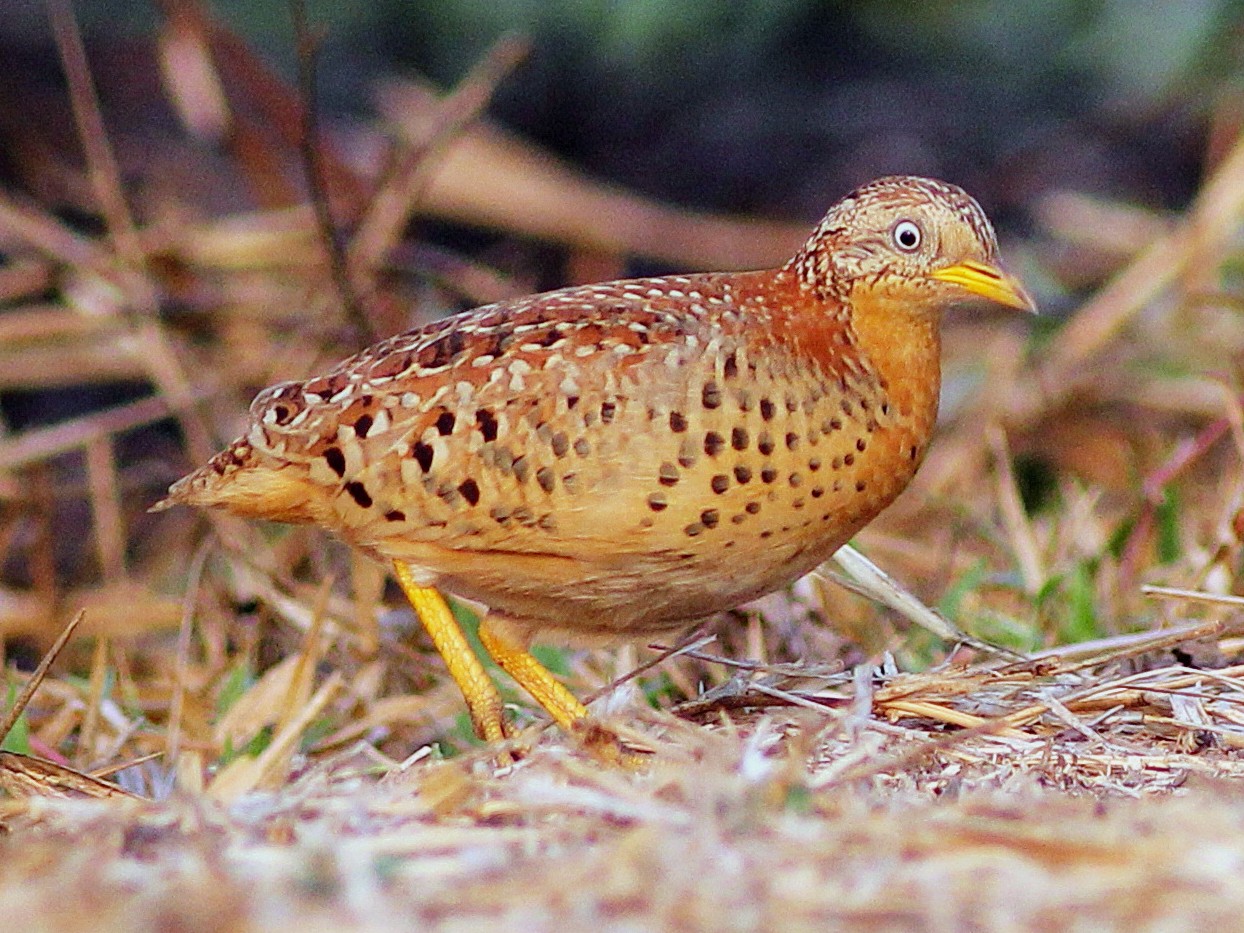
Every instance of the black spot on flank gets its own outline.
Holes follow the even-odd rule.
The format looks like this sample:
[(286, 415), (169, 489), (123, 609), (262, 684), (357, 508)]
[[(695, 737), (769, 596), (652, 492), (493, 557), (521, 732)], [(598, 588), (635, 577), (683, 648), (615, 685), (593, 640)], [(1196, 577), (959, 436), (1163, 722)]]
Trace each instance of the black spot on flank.
[(748, 467), (744, 465), (736, 465), (733, 472), (735, 478), (738, 483), (743, 484), (750, 482), (752, 475), (752, 470)]
[(694, 537), (702, 534), (705, 529), (704, 525), (698, 522), (686, 525), (683, 532), (690, 537)]
[(561, 457), (569, 451), (570, 443), (566, 432), (557, 432), (551, 439), (551, 445), (554, 456)]
[(723, 377), (726, 379), (734, 379), (738, 374), (739, 368), (737, 358), (737, 351), (728, 354), (723, 363)]
[(365, 438), (368, 434), (374, 422), (373, 416), (369, 414), (363, 414), (358, 417), (354, 425), (354, 430), (357, 437), (361, 438)]
[(890, 406), (888, 402), (883, 402), (880, 407), (880, 411), (882, 415), (889, 415), (890, 411)]
[(724, 474), (716, 474), (711, 478), (710, 486), (714, 493), (719, 494), (723, 494), (728, 490), (730, 483), (729, 477)]
[(503, 506), (498, 505), (491, 508), (489, 514), (491, 518), (499, 524), (504, 525), (510, 521), (511, 517), (511, 510)]
[(412, 453), (425, 474), (431, 471), (434, 459), (434, 450), (431, 445), (421, 442), (416, 442), (412, 449)]
[(684, 414), (678, 411), (671, 411), (669, 415), (669, 421), (670, 429), (676, 433), (682, 433), (686, 431), (688, 427), (688, 423)]
[(485, 442), (493, 441), (497, 438), (498, 432), (498, 420), (492, 411), (485, 408), (481, 408), (476, 411), (476, 421)]
[(772, 420), (776, 412), (776, 407), (770, 399), (766, 398), (762, 398), (760, 402), (760, 411), (762, 419), (766, 421)]
[(862, 481), (858, 481), (855, 485), (856, 492), (864, 492), (866, 488), (866, 483)]
[(843, 413), (846, 417), (851, 417), (853, 413), (853, 407), (850, 401), (845, 398), (841, 400), (840, 406)]
[(668, 506), (668, 502), (663, 494), (655, 493), (649, 496), (647, 502), (648, 506), (652, 511), (657, 512), (665, 510)]
[(450, 364), (460, 355), (465, 346), (465, 337), (456, 329), (443, 334), (421, 350), (417, 356), (417, 363), (426, 368), (439, 368)]
[(909, 458), (913, 461), (917, 459), (918, 455), (918, 448), (913, 444), (909, 449)]
[(761, 479), (764, 483), (769, 484), (775, 482), (778, 476), (778, 471), (772, 467), (765, 467), (761, 472)]
[(772, 530), (766, 530), (761, 532), (760, 538), (766, 540), (772, 537), (774, 533)]
[(615, 418), (617, 407), (615, 402), (607, 401), (601, 404), (600, 412), (600, 416), (602, 423), (607, 424), (611, 423)]
[(562, 339), (563, 333), (555, 326), (550, 328), (532, 342), (546, 348), (551, 346), (558, 341)]
[(553, 470), (549, 467), (545, 466), (537, 470), (535, 475), (537, 483), (547, 493), (552, 493), (555, 486), (555, 475)]
[(702, 401), (703, 407), (710, 410), (720, 407), (722, 400), (722, 395), (720, 387), (713, 381), (709, 381), (704, 384), (702, 392)]
[(754, 515), (759, 513), (761, 509), (761, 504), (756, 501), (746, 503), (745, 510), (748, 514)]
[(480, 500), (480, 490), (478, 484), (474, 479), (469, 478), (458, 486), (458, 491), (471, 506), (477, 505)]
[(773, 452), (775, 445), (767, 431), (760, 434), (758, 440), (758, 449), (761, 454), (767, 456)]
[(791, 487), (799, 487), (803, 482), (801, 474), (795, 472), (789, 475), (789, 483)]
[(352, 481), (345, 484), (344, 489), (359, 506), (363, 508), (368, 508), (372, 506), (373, 502), (363, 483), (356, 481)]
[(393, 509), (395, 510), (390, 510), (385, 513), (384, 517), (387, 521), (396, 522), (404, 521), (406, 517), (405, 513), (400, 510)]
[(566, 397), (567, 407), (568, 410), (572, 410), (576, 407), (580, 400), (580, 396), (576, 395), (570, 395)]
[(700, 520), (705, 527), (710, 529), (715, 527), (719, 524), (720, 516), (719, 511), (715, 509), (705, 509), (700, 516)]
[(479, 355), (495, 357), (502, 355), (507, 347), (513, 342), (513, 337), (512, 333), (499, 331), (495, 331), (490, 335), (488, 335), (488, 342), (479, 346)]
[(680, 475), (677, 468), (671, 463), (667, 462), (663, 462), (660, 466), (658, 472), (658, 480), (661, 485), (668, 486), (676, 485), (679, 481)]
[(843, 456), (843, 461), (845, 465), (849, 466), (853, 465), (855, 461), (855, 457), (853, 453), (848, 453)]
[(812, 487), (811, 496), (814, 498), (821, 498), (824, 494), (825, 490), (822, 486)]
[(794, 450), (797, 448), (799, 441), (799, 435), (794, 432), (788, 432), (784, 438), (786, 446), (789, 450)]
[(343, 477), (345, 472), (346, 466), (345, 458), (343, 452), (338, 447), (328, 447), (324, 453), (324, 457), (328, 465), (338, 477)]
[(704, 452), (710, 456), (714, 456), (725, 448), (725, 442), (721, 435), (716, 432), (710, 432), (705, 433), (704, 444)]
[(747, 429), (740, 427), (734, 427), (731, 432), (731, 445), (735, 451), (740, 451), (745, 450), (749, 443), (749, 435)]
[(785, 405), (788, 413), (795, 413), (799, 408), (799, 401), (792, 396), (788, 395), (785, 399)]
[(819, 471), (822, 465), (822, 461), (818, 458), (814, 457), (809, 460), (808, 464), (810, 471), (815, 472)]
[(531, 471), (530, 463), (526, 457), (517, 457), (512, 464), (512, 470), (515, 477), (520, 483), (524, 483), (529, 478)]
[(591, 444), (584, 438), (580, 437), (575, 440), (573, 444), (573, 448), (578, 456), (583, 457), (589, 456), (591, 451)]
[(861, 452), (865, 451), (867, 445), (866, 440), (862, 437), (857, 438), (855, 445), (857, 451)]
[(451, 434), (456, 424), (456, 419), (454, 413), (447, 411), (443, 411), (438, 417), (436, 423), (436, 427), (439, 433), (443, 436), (447, 436)]

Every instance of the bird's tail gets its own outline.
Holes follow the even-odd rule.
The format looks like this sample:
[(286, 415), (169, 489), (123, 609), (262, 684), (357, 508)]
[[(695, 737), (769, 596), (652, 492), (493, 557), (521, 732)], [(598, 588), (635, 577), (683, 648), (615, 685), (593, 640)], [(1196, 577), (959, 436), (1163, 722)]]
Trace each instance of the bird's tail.
[(315, 520), (323, 496), (305, 479), (305, 471), (292, 464), (278, 464), (256, 452), (246, 437), (241, 437), (214, 456), (203, 466), (174, 483), (164, 498), (148, 510), (156, 513), (178, 505), (220, 508), (241, 516), (300, 523)]

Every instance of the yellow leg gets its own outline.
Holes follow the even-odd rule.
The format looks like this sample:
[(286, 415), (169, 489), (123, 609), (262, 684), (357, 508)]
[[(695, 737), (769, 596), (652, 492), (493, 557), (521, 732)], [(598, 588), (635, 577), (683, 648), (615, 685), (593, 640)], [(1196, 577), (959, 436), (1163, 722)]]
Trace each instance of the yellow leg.
[(505, 739), (502, 697), (473, 650), (442, 596), (435, 589), (418, 585), (406, 564), (394, 561), (397, 580), (429, 635), (464, 697), (477, 734), (488, 743)]
[(556, 679), (545, 667), (522, 646), (499, 630), (494, 620), (486, 616), (480, 625), (479, 634), (484, 647), (496, 662), (549, 713), (556, 723), (568, 731), (588, 716), (588, 711), (561, 682)]

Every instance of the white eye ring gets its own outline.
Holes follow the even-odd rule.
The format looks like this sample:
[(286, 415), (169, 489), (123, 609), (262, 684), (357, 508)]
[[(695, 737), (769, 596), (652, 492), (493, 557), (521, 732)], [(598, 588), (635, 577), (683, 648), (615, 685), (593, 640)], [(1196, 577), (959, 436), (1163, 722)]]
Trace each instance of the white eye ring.
[(891, 239), (896, 248), (902, 252), (909, 253), (915, 252), (921, 245), (923, 238), (922, 230), (918, 224), (910, 220), (900, 220), (893, 227), (891, 233)]

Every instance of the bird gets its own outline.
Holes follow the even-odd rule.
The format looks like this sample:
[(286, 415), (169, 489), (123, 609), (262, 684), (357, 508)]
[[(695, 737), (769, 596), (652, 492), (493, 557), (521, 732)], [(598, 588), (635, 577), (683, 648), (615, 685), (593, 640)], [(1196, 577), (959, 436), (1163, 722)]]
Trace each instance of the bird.
[(569, 287), (463, 311), (383, 340), (314, 378), (275, 384), (254, 398), (245, 432), (205, 465), (174, 483), (155, 511), (179, 504), (220, 509), (245, 517), (320, 526), (389, 565), (465, 699), (476, 733), (490, 744), (512, 736), (500, 692), (449, 609), (443, 593), (485, 607), (477, 634), (485, 652), (567, 731), (590, 728), (589, 710), (529, 650), (533, 640), (599, 646), (669, 634), (788, 585), (823, 562), (893, 501), (914, 476), (933, 435), (940, 392), (940, 321), (946, 308), (975, 302), (1034, 312), (1037, 306), (1017, 278), (1002, 270), (995, 233), (981, 206), (957, 185), (915, 176), (887, 176), (862, 186), (835, 203), (791, 260), (777, 269), (648, 277)]

